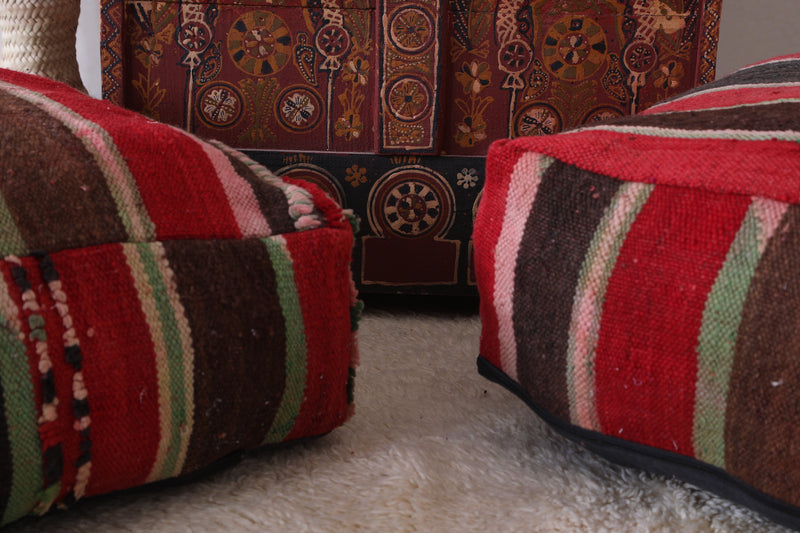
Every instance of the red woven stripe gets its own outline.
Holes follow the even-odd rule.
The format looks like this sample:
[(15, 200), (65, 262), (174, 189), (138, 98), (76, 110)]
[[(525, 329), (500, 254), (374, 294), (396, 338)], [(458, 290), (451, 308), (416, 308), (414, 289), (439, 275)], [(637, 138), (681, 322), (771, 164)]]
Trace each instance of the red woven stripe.
[(695, 352), (705, 301), (749, 204), (748, 198), (725, 197), (698, 190), (656, 187), (633, 225), (623, 246), (607, 290), (595, 364), (598, 413), (604, 433), (690, 456), (694, 455), (692, 437), (697, 360)]
[(351, 287), (350, 280), (350, 253), (352, 245), (352, 233), (345, 228), (337, 230), (325, 228), (317, 230), (286, 234), (287, 246), (292, 258), (300, 304), (302, 309), (307, 350), (307, 370), (305, 398), (295, 424), (287, 439), (323, 434), (333, 429), (346, 420), (348, 413), (346, 384), (348, 380), (352, 344), (350, 314)]
[(723, 139), (692, 139), (657, 137), (638, 134), (591, 130), (548, 137), (528, 137), (505, 141), (507, 149), (539, 152), (590, 171), (629, 181), (699, 187), (718, 192), (730, 192), (763, 197), (789, 203), (800, 203), (800, 143), (789, 141), (754, 141)]
[(758, 104), (766, 101), (771, 102), (779, 99), (800, 98), (800, 85), (780, 87), (766, 87), (762, 86), (746, 87), (731, 87), (716, 91), (701, 92), (675, 101), (655, 106), (641, 113), (643, 115), (679, 111), (689, 111), (721, 107), (744, 106), (750, 104)]
[[(92, 450), (92, 469), (87, 495), (98, 494), (125, 488), (143, 483), (155, 457), (159, 438), (158, 383), (154, 363), (154, 353), (149, 331), (121, 249), (117, 244), (53, 254), (53, 260), (62, 280), (84, 356), (83, 361), (85, 382), (90, 391)], [(70, 410), (71, 382), (68, 387), (64, 379), (71, 379), (72, 370), (65, 366), (58, 382), (64, 420), (73, 420)], [(65, 449), (66, 467), (74, 475), (73, 461), (77, 456), (77, 446)], [(69, 437), (77, 442), (77, 434), (70, 430)]]
[(120, 132), (114, 131), (113, 135), (140, 187), (140, 193), (150, 216), (156, 227), (156, 239), (164, 241), (173, 238), (241, 238), (241, 233), (224, 190), (213, 166), (194, 137), (176, 135), (165, 126), (150, 123), (146, 130), (137, 133), (149, 136), (153, 143), (151, 147), (177, 157), (155, 158), (151, 152), (141, 150), (133, 140), (124, 140)]
[(482, 330), (480, 345), (480, 352), (483, 357), (499, 368), (501, 368), (498, 319), (494, 305), (495, 281), (495, 252), (501, 232), (502, 223), (505, 215), (506, 199), (513, 169), (523, 151), (513, 149), (506, 140), (494, 142), (487, 155), (485, 184), (481, 197), (479, 209), (473, 230), (475, 272), (479, 289), (481, 294), (480, 307)]
[(86, 95), (76, 90), (64, 91), (65, 85), (46, 78), (6, 69), (0, 69), (0, 79), (16, 85), (26, 87), (41, 93), (50, 98), (56, 99), (57, 96), (63, 93), (68, 93), (66, 96), (69, 102), (74, 103), (91, 98)]

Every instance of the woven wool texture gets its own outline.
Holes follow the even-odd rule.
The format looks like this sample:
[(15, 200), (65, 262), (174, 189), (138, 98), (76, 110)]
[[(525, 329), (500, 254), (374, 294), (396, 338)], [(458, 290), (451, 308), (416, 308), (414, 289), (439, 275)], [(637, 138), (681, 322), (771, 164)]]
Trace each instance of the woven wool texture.
[(800, 449), (797, 445), (800, 379), (800, 279), (796, 268), (800, 247), (800, 55), (754, 65), (657, 106), (639, 115), (546, 138), (523, 138), (495, 143), (487, 161), (487, 182), (475, 227), (476, 266), (482, 299), (482, 356), (520, 384), (538, 406), (575, 426), (694, 458), (722, 469), (760, 491), (792, 505), (800, 505)]
[(86, 96), (63, 85), (19, 73), (0, 71), (0, 324), (0, 526), (33, 511), (44, 512), (53, 505), (197, 471), (237, 451), (331, 431), (349, 417), (354, 342), (351, 309), (355, 304), (350, 273), (353, 230), (341, 210), (318, 190), (279, 179), (239, 153)]

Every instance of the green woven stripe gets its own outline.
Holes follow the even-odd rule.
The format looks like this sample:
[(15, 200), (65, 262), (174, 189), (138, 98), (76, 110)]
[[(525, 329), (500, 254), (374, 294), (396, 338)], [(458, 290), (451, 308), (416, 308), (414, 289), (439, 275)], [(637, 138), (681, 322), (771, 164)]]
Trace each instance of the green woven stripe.
[(286, 384), (279, 409), (264, 440), (264, 444), (283, 441), (290, 432), (299, 413), (303, 401), (306, 379), (306, 341), (303, 316), (294, 277), (293, 262), (284, 237), (277, 236), (263, 241), (267, 247), (276, 275), (278, 294), (286, 326), (286, 343), (287, 347), (286, 366)]
[(162, 436), (162, 443), (159, 447), (160, 452), (153, 470), (147, 480), (152, 481), (176, 476), (182, 471), (189, 434), (183, 430), (193, 415), (190, 405), (192, 392), (191, 384), (186, 383), (186, 373), (187, 349), (191, 351), (190, 347), (185, 346), (185, 335), (181, 335), (181, 324), (178, 317), (183, 314), (183, 309), (176, 309), (174, 299), (170, 297), (169, 283), (164, 279), (166, 264), (165, 251), (160, 243), (134, 245), (148, 282), (147, 302), (143, 302), (143, 307), (154, 304), (158, 323), (153, 334), (161, 337), (165, 351), (166, 360), (161, 363), (166, 365), (166, 372), (159, 372), (160, 388), (162, 392), (168, 391), (168, 395), (162, 395), (159, 401), (169, 415), (168, 421), (162, 421), (162, 427), (168, 428), (170, 434)]
[(594, 360), (601, 322), (602, 308), (608, 283), (624, 240), (634, 220), (645, 204), (654, 186), (640, 183), (624, 183), (619, 189), (597, 229), (589, 248), (581, 270), (574, 300), (569, 334), (567, 360), (567, 381), (571, 420), (574, 424), (596, 430), (600, 430), (594, 399)]
[(9, 254), (20, 255), (25, 255), (29, 252), (26, 244), (18, 229), (15, 221), (9, 209), (4, 197), (0, 194), (0, 256), (4, 257)]
[(775, 229), (775, 225), (764, 224), (759, 218), (759, 210), (763, 203), (753, 202), (730, 248), (723, 266), (708, 297), (704, 311), (697, 349), (698, 361), (698, 377), (696, 393), (693, 440), (695, 455), (698, 459), (716, 466), (725, 468), (725, 442), (724, 435), (726, 407), (737, 336), (747, 295), (765, 244)]
[(16, 308), (9, 298), (7, 285), (0, 275), (0, 386), (2, 390), (12, 461), (13, 474), (11, 480), (0, 480), (0, 482), (10, 484), (10, 496), (5, 508), (0, 525), (13, 521), (30, 513), (38, 502), (44, 482), (42, 467), (43, 462), (37, 424), (37, 410), (33, 385), (25, 345), (18, 337), (19, 328), (10, 322), (9, 317), (16, 315)]

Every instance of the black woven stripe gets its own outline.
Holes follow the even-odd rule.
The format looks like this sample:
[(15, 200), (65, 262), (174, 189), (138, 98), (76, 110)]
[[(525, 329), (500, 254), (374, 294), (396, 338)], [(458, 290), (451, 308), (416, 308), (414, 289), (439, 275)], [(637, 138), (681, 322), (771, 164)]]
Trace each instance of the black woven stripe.
[(90, 414), (89, 404), (87, 399), (79, 400), (73, 399), (72, 403), (73, 411), (75, 418), (79, 419)]
[(795, 59), (755, 66), (737, 71), (719, 80), (706, 85), (705, 88), (714, 88), (734, 85), (757, 84), (766, 84), (800, 82), (800, 59)]
[(43, 402), (47, 404), (53, 403), (56, 397), (56, 391), (55, 380), (54, 375), (52, 369), (48, 370), (48, 371), (41, 375), (41, 379)]
[(32, 287), (28, 279), (26, 270), (22, 267), (18, 265), (12, 265), (11, 270), (14, 281), (21, 291), (24, 292), (31, 289)]
[(82, 352), (79, 345), (73, 345), (65, 348), (65, 358), (67, 363), (71, 366), (77, 370), (82, 370)]
[(757, 85), (800, 82), (800, 59), (795, 59), (775, 63), (755, 66), (732, 73), (720, 79), (684, 92), (675, 97), (680, 98), (714, 89), (739, 85)]
[(779, 102), (771, 104), (764, 104), (756, 106), (745, 106), (735, 109), (714, 109), (683, 111), (678, 111), (667, 113), (656, 113), (648, 115), (638, 115), (616, 119), (608, 123), (617, 126), (656, 127), (690, 131), (705, 131), (738, 130), (758, 132), (763, 131), (800, 131), (800, 103)]
[[(91, 461), (91, 454), (92, 442), (90, 436), (90, 430), (87, 426), (87, 428), (79, 432), (80, 437), (79, 446), (80, 454), (74, 464), (77, 469)], [(48, 284), (60, 279), (59, 274), (51, 257), (46, 254), (38, 254), (39, 265), (43, 278)], [(67, 363), (75, 369), (76, 373), (82, 371), (82, 352), (79, 344), (64, 346), (64, 358)], [(72, 410), (75, 421), (80, 421), (90, 415), (90, 408), (88, 398), (78, 399), (73, 397), (72, 402)], [(55, 395), (55, 388), (52, 393)]]
[(226, 152), (228, 159), (242, 179), (249, 183), (258, 202), (262, 213), (268, 222), (273, 234), (283, 234), (295, 231), (294, 222), (289, 215), (289, 204), (283, 192), (276, 187), (259, 178), (249, 166), (232, 154)]
[(43, 454), (44, 458), (44, 472), (45, 488), (60, 481), (63, 474), (63, 451), (60, 443), (44, 450)]

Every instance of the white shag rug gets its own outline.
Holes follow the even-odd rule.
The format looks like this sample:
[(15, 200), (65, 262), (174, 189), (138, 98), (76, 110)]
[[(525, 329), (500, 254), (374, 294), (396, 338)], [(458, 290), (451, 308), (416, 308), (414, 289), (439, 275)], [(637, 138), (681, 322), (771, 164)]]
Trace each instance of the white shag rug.
[(515, 396), (478, 375), (476, 365), (480, 325), (475, 306), (462, 302), (432, 305), (413, 301), (395, 305), (379, 302), (366, 310), (360, 329), (361, 364), (356, 381), (356, 415), (342, 427), (321, 438), (249, 455), (240, 463), (181, 486), (152, 488), (88, 500), (68, 511), (12, 524), (1, 533), (113, 532), (381, 532), (531, 532), (701, 532), (774, 533), (787, 531), (744, 509), (688, 485), (612, 465), (552, 432)]

